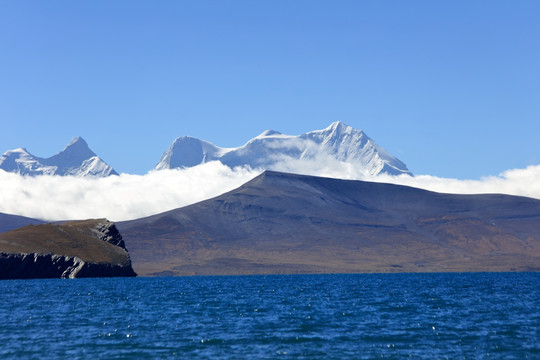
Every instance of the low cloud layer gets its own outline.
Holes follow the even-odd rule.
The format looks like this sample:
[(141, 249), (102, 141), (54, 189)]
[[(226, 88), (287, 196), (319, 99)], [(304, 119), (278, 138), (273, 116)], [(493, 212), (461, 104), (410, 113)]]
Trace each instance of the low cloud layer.
[[(238, 168), (230, 169), (217, 161), (186, 169), (153, 171), (145, 175), (130, 175), (126, 174), (104, 178), (85, 178), (50, 176), (25, 177), (0, 170), (0, 212), (48, 220), (61, 220), (105, 217), (114, 221), (133, 219), (155, 214), (187, 205), (219, 195), (237, 187), (257, 176), (263, 170), (259, 169)], [(479, 193), (500, 193), (525, 196), (540, 199), (540, 165), (507, 171), (497, 176), (492, 176), (477, 180), (464, 180), (441, 178), (427, 175), (409, 176), (368, 175), (353, 164), (320, 158), (307, 161), (284, 161), (275, 170), (339, 178), (385, 182), (411, 186), (439, 192), (468, 194)]]
[(255, 177), (258, 172), (240, 168), (232, 170), (218, 162), (214, 162), (183, 170), (170, 170), (152, 171), (145, 175), (131, 175), (125, 174), (102, 178), (47, 176), (26, 177), (0, 170), (0, 212), (48, 220), (58, 220), (96, 218), (106, 218), (116, 221), (132, 219), (151, 215), (187, 205), (222, 194), (235, 188)]

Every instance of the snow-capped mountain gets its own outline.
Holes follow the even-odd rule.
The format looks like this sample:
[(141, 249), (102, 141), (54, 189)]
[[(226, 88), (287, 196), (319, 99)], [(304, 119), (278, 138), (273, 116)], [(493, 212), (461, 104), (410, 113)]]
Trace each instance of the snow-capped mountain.
[(337, 161), (351, 164), (359, 167), (372, 175), (383, 173), (394, 175), (405, 174), (411, 174), (405, 164), (379, 146), (361, 130), (355, 129), (340, 122), (334, 122), (327, 129), (313, 131), (297, 136), (282, 134), (276, 131), (268, 130), (250, 140), (243, 146), (236, 148), (221, 148), (208, 142), (191, 137), (185, 136), (177, 138), (169, 148), (162, 156), (154, 170), (189, 167), (214, 160), (218, 160), (229, 167), (242, 166), (281, 171), (288, 167), (288, 171), (292, 167), (300, 165), (304, 162), (315, 161), (323, 164), (328, 162)]
[(24, 175), (69, 175), (82, 177), (83, 176), (94, 176), (103, 177), (111, 175), (119, 175), (116, 171), (95, 154), (88, 146), (85, 140), (80, 137), (76, 137), (70, 142), (63, 151), (49, 158), (41, 158), (33, 155), (23, 148), (8, 151), (0, 157), (0, 169)]

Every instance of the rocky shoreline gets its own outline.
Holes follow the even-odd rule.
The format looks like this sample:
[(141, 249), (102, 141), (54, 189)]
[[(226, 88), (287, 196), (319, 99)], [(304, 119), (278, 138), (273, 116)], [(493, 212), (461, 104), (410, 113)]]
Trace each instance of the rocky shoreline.
[(75, 256), (65, 256), (53, 254), (42, 254), (34, 253), (26, 254), (0, 253), (0, 279), (33, 279), (56, 278), (75, 278), (98, 277), (135, 277), (136, 275), (131, 266), (131, 263), (125, 264), (91, 263), (86, 262)]

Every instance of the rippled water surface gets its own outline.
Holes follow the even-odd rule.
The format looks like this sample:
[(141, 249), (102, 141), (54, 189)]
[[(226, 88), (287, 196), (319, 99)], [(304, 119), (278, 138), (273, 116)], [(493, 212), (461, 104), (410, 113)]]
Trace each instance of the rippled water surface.
[(189, 359), (255, 359), (259, 358), (330, 359), (414, 358), (419, 359), (540, 359), (540, 274), (530, 273), (478, 274), (422, 274), (320, 275), (98, 279), (0, 281), (0, 359), (36, 358), (67, 359), (85, 358), (114, 359), (176, 358)]

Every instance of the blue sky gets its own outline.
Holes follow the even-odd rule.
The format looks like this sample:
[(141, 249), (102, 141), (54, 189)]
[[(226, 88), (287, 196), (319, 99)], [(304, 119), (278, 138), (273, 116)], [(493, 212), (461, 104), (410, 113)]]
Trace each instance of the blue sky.
[(73, 136), (83, 136), (93, 150), (118, 171), (142, 174), (151, 169), (176, 137), (189, 134), (224, 147), (239, 146), (268, 128), (292, 135), (323, 128), (338, 120), (365, 131), (371, 138), (405, 163), (413, 173), (472, 180), (511, 169), (540, 164), (540, 2), (534, 1), (108, 1), (0, 1), (0, 152), (23, 146), (35, 155), (48, 157), (63, 149)]

